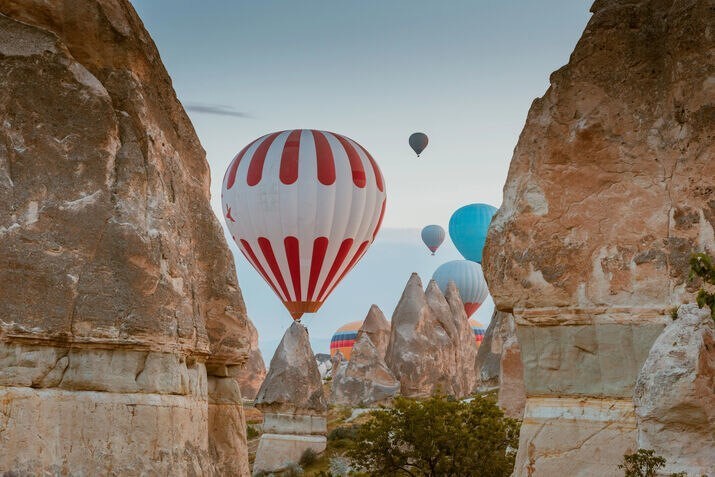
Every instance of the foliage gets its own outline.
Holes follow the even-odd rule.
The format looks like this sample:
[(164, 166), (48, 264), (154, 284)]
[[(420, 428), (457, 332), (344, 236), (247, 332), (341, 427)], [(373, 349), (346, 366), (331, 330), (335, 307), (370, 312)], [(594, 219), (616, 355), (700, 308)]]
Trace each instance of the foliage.
[(318, 458), (317, 452), (311, 448), (307, 448), (303, 453), (300, 458), (299, 463), (300, 466), (305, 467), (309, 466), (315, 463)]
[(656, 455), (654, 450), (639, 449), (637, 452), (624, 455), (624, 463), (617, 467), (625, 471), (625, 477), (654, 477), (656, 474), (656, 470), (665, 467), (666, 459)]
[[(692, 256), (690, 262), (691, 271), (690, 274), (690, 280), (694, 279), (696, 276), (701, 278), (706, 284), (715, 285), (715, 266), (711, 257), (705, 253), (699, 253)], [(696, 299), (697, 304), (701, 308), (707, 305), (711, 311), (711, 316), (715, 321), (715, 293), (709, 291), (704, 287), (699, 290)]]
[(393, 408), (373, 412), (370, 419), (358, 429), (354, 445), (347, 452), (354, 465), (367, 471), (368, 475), (377, 476), (390, 475), (417, 476), (490, 477), (509, 476), (513, 469), (519, 429), (518, 421), (505, 417), (492, 398), (476, 397), (468, 402), (436, 397), (421, 401), (398, 397), (393, 401)]
[(247, 429), (247, 439), (249, 440), (257, 438), (260, 434), (256, 428), (248, 424)]
[[(625, 477), (652, 477), (656, 476), (656, 471), (661, 468), (665, 467), (666, 459), (660, 456), (656, 455), (654, 450), (639, 449), (636, 453), (628, 454), (624, 455), (624, 463), (618, 466), (620, 469), (624, 469), (625, 473)], [(669, 477), (687, 477), (687, 473), (683, 472), (671, 473)]]

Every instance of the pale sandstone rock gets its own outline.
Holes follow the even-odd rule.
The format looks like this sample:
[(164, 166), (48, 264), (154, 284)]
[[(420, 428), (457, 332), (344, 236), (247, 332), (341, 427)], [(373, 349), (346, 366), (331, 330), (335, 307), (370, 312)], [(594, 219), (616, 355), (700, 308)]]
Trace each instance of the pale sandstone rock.
[(638, 427), (638, 444), (641, 448), (652, 449), (668, 461), (663, 473), (685, 472), (689, 475), (707, 475), (715, 469), (715, 336), (712, 319), (708, 308), (700, 309), (695, 305), (682, 305), (679, 310), (677, 319), (672, 322), (656, 340), (638, 377), (634, 393), (635, 410)]
[[(539, 408), (538, 399), (562, 398), (566, 410), (570, 399), (594, 398), (618, 408), (632, 402), (633, 385), (651, 346), (668, 321), (667, 310), (677, 303), (691, 300), (699, 281), (688, 282), (688, 260), (691, 252), (705, 250), (715, 254), (714, 144), (712, 140), (714, 67), (707, 53), (715, 46), (710, 30), (711, 3), (705, 0), (681, 2), (599, 0), (591, 7), (594, 14), (567, 65), (552, 74), (549, 91), (533, 103), (512, 159), (501, 208), (492, 221), (484, 253), (484, 272), (497, 308), (515, 315), (528, 395), (526, 410)], [(607, 433), (599, 432), (583, 446), (572, 446), (569, 426), (591, 427), (593, 418), (576, 414), (573, 421), (546, 417), (533, 426), (523, 426), (516, 475), (570, 475), (565, 469), (575, 465), (582, 476), (614, 475), (602, 465), (620, 462), (626, 450), (636, 448), (635, 432), (618, 426), (619, 418), (601, 413)], [(538, 456), (529, 474), (523, 464), (527, 454)]]
[(412, 274), (393, 314), (390, 340), (385, 359), (386, 363), (400, 382), (401, 394), (410, 397), (425, 397), (438, 393), (442, 393), (460, 397), (470, 394), (474, 386), (474, 365), (476, 353), (476, 346), (463, 309), (459, 310), (457, 305), (461, 304), (456, 288), (450, 295), (449, 304), (434, 281), (430, 281), (426, 293), (422, 288), (421, 280), (417, 274)]
[(498, 388), (498, 404), (507, 416), (520, 419), (523, 415), (526, 398), (526, 392), (524, 380), (524, 370), (521, 355), (521, 349), (516, 334), (516, 326), (512, 315), (495, 310), (490, 323), (485, 333), (484, 339), (478, 351), (476, 363), (477, 391), (486, 391)]
[(261, 436), (254, 463), (253, 471), (254, 475), (263, 472), (275, 472), (297, 463), (302, 455), (308, 448), (321, 453), (326, 447), (327, 424), (326, 420), (327, 406), (320, 375), (315, 357), (310, 345), (307, 329), (295, 321), (285, 333), (272, 359), (268, 373), (256, 397), (256, 408), (263, 412), (264, 420), (264, 432)]
[[(236, 419), (210, 419), (205, 363), (212, 367), (241, 365), (247, 357), (247, 319), (231, 256), (209, 204), (209, 173), (204, 151), (174, 91), (154, 44), (127, 0), (81, 0), (66, 2), (7, 0), (0, 3), (0, 229), (0, 362), (0, 388), (2, 411), (0, 469), (12, 473), (63, 475), (245, 475), (247, 458), (240, 406), (229, 404)], [(228, 455), (210, 441), (227, 443)]]
[(247, 320), (248, 335), (250, 338), (250, 349), (246, 363), (244, 366), (237, 369), (236, 378), (240, 386), (242, 397), (249, 400), (254, 400), (267, 372), (265, 365), (258, 343), (258, 333), (255, 327), (251, 321)]
[(369, 310), (358, 333), (357, 339), (362, 334), (367, 334), (373, 344), (376, 348), (379, 356), (383, 359), (386, 353), (390, 337), (391, 327), (390, 323), (386, 318), (381, 310), (378, 306), (373, 304)]
[(385, 363), (379, 349), (375, 346), (367, 333), (360, 333), (351, 351), (351, 357), (346, 365), (341, 366), (333, 378), (331, 386), (331, 402), (335, 404), (356, 407), (370, 406), (384, 403), (398, 393), (400, 389), (400, 383)]

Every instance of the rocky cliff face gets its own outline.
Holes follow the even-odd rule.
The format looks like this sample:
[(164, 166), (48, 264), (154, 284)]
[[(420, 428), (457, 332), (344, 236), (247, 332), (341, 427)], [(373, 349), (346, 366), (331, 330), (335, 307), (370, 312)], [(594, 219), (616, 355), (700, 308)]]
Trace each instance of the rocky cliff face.
[(254, 400), (267, 372), (264, 360), (258, 344), (258, 333), (255, 327), (251, 321), (247, 319), (247, 335), (250, 339), (250, 350), (245, 365), (239, 369), (236, 376), (243, 399)]
[[(154, 44), (127, 0), (85, 0), (57, 2), (7, 0), (0, 3), (0, 202), (0, 357), (0, 414), (6, 416), (0, 441), (0, 469), (32, 474), (57, 473), (64, 466), (77, 473), (158, 474), (246, 474), (242, 410), (229, 406), (233, 424), (208, 421), (218, 402), (235, 399), (234, 380), (206, 374), (206, 364), (221, 369), (239, 365), (247, 358), (246, 313), (230, 255), (217, 220), (209, 207), (209, 172), (202, 147), (174, 92)], [(214, 458), (228, 445), (232, 459)], [(57, 428), (66, 429), (69, 434), (57, 435)], [(92, 446), (76, 446), (78, 442), (92, 442)]]
[(478, 390), (486, 390), (498, 388), (498, 404), (508, 416), (520, 419), (523, 415), (526, 396), (523, 365), (521, 358), (521, 349), (516, 334), (516, 327), (513, 316), (511, 314), (495, 310), (478, 351), (475, 365)]
[(665, 329), (655, 342), (637, 379), (634, 396), (638, 431), (638, 443), (640, 448), (653, 449), (667, 460), (666, 473), (685, 472), (689, 475), (707, 475), (715, 469), (715, 351), (715, 332), (708, 308), (700, 309), (695, 305), (683, 305), (678, 312), (678, 318)]
[(637, 375), (653, 343), (668, 321), (667, 309), (690, 298), (697, 283), (688, 282), (688, 258), (695, 250), (715, 251), (713, 227), (715, 220), (713, 126), (715, 120), (713, 64), (707, 53), (713, 48), (711, 3), (705, 0), (655, 2), (621, 0), (594, 2), (592, 18), (566, 66), (552, 74), (549, 91), (533, 103), (512, 159), (501, 208), (492, 222), (485, 250), (484, 271), (497, 308), (514, 314), (525, 371), (527, 402), (515, 475), (614, 475), (625, 451), (637, 448), (636, 425), (632, 396)]
[(431, 280), (425, 292), (418, 274), (412, 274), (393, 314), (391, 332), (385, 362), (400, 382), (402, 395), (409, 397), (427, 397), (439, 392), (450, 395), (460, 397), (470, 394), (475, 384), (474, 366), (476, 354), (476, 345), (459, 296), (453, 283), (447, 293), (447, 300), (435, 282)]

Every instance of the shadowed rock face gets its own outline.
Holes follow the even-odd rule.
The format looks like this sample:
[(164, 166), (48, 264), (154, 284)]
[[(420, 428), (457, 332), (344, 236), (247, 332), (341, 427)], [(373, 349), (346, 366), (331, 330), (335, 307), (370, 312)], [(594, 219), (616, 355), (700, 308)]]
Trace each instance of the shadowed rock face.
[(634, 394), (638, 427), (638, 443), (640, 448), (653, 449), (667, 460), (666, 473), (685, 472), (689, 475), (706, 475), (715, 468), (715, 436), (713, 432), (715, 428), (715, 333), (708, 308), (700, 309), (695, 305), (685, 305), (680, 307), (678, 318), (668, 326), (654, 344), (638, 377)]
[[(234, 386), (221, 376), (207, 376), (204, 362), (216, 367), (241, 365), (248, 353), (247, 318), (230, 253), (209, 203), (209, 172), (203, 149), (177, 97), (152, 41), (128, 0), (84, 0), (57, 2), (5, 0), (0, 5), (0, 188), (0, 342), (2, 413), (12, 417), (1, 437), (0, 469), (38, 474), (66, 464), (75, 472), (183, 474), (200, 468), (202, 474), (247, 472), (242, 413), (234, 407), (222, 415), (233, 419), (226, 429), (206, 424), (235, 394), (220, 391)], [(57, 425), (77, 433), (48, 443)], [(96, 443), (95, 451), (71, 448), (78, 438)], [(221, 448), (231, 448), (232, 461), (220, 457)], [(151, 452), (167, 456), (159, 462)], [(218, 434), (224, 444), (214, 446)]]
[(553, 73), (549, 90), (533, 103), (512, 159), (501, 208), (492, 221), (484, 253), (484, 272), (498, 310), (514, 313), (524, 369), (527, 402), (515, 475), (609, 475), (618, 473), (616, 466), (626, 451), (637, 448), (635, 415), (632, 398), (635, 381), (652, 345), (668, 320), (667, 309), (691, 298), (698, 282), (687, 281), (689, 255), (696, 250), (715, 252), (713, 225), (715, 218), (715, 168), (712, 124), (715, 120), (713, 64), (708, 55), (713, 46), (711, 1), (672, 2), (618, 0), (594, 2), (593, 16), (566, 66)]
[(442, 294), (435, 282), (431, 280), (425, 292), (418, 274), (412, 274), (393, 314), (390, 339), (385, 359), (386, 363), (400, 382), (402, 395), (409, 397), (426, 397), (439, 393), (460, 397), (470, 394), (475, 384), (474, 366), (476, 351), (473, 335), (456, 288), (451, 283), (447, 293), (449, 301)]
[(255, 399), (258, 391), (266, 375), (266, 367), (260, 350), (258, 344), (258, 333), (255, 327), (251, 321), (247, 320), (248, 335), (250, 338), (250, 351), (245, 365), (238, 369), (236, 376), (241, 392), (242, 398), (250, 400)]
[(396, 395), (400, 389), (400, 383), (385, 363), (379, 349), (375, 346), (367, 333), (363, 333), (358, 336), (352, 349), (350, 361), (340, 366), (332, 378), (331, 403), (356, 407), (363, 407), (383, 403)]
[(261, 386), (255, 401), (258, 408), (265, 412), (310, 415), (323, 415), (327, 410), (327, 405), (323, 391), (322, 382), (316, 361), (310, 345), (307, 329), (295, 321), (285, 333), (272, 358), (267, 376)]
[(390, 324), (379, 307), (373, 304), (368, 312), (358, 333), (357, 339), (362, 334), (367, 334), (377, 350), (380, 357), (384, 358), (389, 343), (391, 327)]

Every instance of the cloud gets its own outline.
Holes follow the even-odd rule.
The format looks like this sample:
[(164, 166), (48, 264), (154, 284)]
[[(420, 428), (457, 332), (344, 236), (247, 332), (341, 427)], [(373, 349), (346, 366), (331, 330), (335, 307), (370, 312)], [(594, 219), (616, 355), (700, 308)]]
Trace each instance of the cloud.
[(245, 118), (252, 118), (252, 116), (245, 112), (236, 110), (236, 109), (230, 106), (214, 104), (187, 102), (183, 104), (187, 110), (198, 113)]

